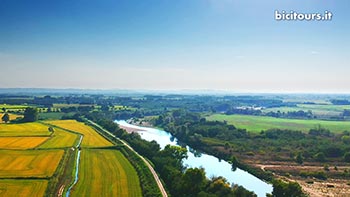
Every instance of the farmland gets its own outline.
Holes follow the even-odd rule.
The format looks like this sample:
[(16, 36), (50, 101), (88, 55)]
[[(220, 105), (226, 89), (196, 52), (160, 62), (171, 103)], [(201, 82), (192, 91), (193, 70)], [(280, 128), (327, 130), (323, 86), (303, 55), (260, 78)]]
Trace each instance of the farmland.
[(68, 132), (58, 128), (56, 128), (55, 127), (54, 132), (50, 138), (45, 143), (40, 146), (40, 148), (59, 148), (68, 147), (72, 147), (77, 139), (78, 139), (77, 136), (79, 135), (72, 133)]
[(137, 108), (129, 107), (129, 106), (115, 105), (114, 108), (114, 110), (118, 111), (123, 110), (128, 110), (135, 111), (136, 109)]
[(41, 112), (43, 113), (39, 113), (39, 119), (42, 120), (58, 120), (62, 118), (62, 116), (66, 115), (66, 113), (60, 112)]
[(139, 179), (136, 172), (129, 162), (119, 151), (113, 150), (86, 149), (82, 151), (81, 160), (81, 169), (79, 175), (79, 180), (75, 188), (73, 189), (72, 196), (102, 195), (103, 196), (141, 196), (141, 190), (140, 186)]
[(205, 118), (208, 120), (216, 121), (214, 120), (223, 121), (227, 121), (228, 124), (231, 124), (239, 128), (247, 129), (249, 131), (256, 132), (260, 132), (261, 130), (265, 130), (274, 128), (283, 129), (288, 129), (306, 131), (310, 129), (315, 128), (319, 125), (332, 131), (338, 133), (342, 132), (346, 130), (350, 130), (350, 122), (342, 121), (335, 121), (313, 120), (308, 120), (288, 119), (276, 118), (272, 117), (260, 116), (238, 115), (233, 115), (214, 114)]
[(24, 151), (10, 150), (0, 150), (0, 156), (1, 154), (0, 163), (0, 178), (35, 177), (48, 177), (52, 176), (56, 169), (63, 155), (64, 151), (62, 150), (28, 150)]
[(34, 148), (38, 146), (50, 138), (48, 137), (0, 137), (0, 149), (29, 149)]
[(54, 103), (53, 106), (53, 108), (65, 108), (72, 107), (87, 106), (92, 106), (92, 107), (96, 105), (92, 105), (88, 104), (87, 105), (81, 104), (66, 104), (58, 103)]
[[(126, 158), (118, 150), (106, 149), (94, 149), (97, 147), (113, 146), (113, 144), (101, 136), (92, 128), (82, 123), (71, 120), (58, 120), (38, 123), (4, 124), (0, 124), (0, 195), (15, 196), (43, 196), (50, 192), (57, 192), (62, 185), (65, 193), (71, 180), (70, 176), (73, 170), (74, 163), (74, 153), (78, 149), (66, 149), (75, 146), (78, 141), (80, 133), (83, 137), (82, 145), (81, 170), (79, 174), (80, 182), (74, 186), (74, 190), (79, 192), (72, 195), (101, 194), (101, 190), (105, 195), (118, 196), (142, 196), (139, 178), (135, 170)], [(53, 125), (53, 132), (49, 132), (49, 125)]]
[(83, 123), (78, 122), (74, 120), (62, 120), (58, 121), (47, 121), (47, 123), (66, 129), (72, 131), (85, 135), (84, 136), (82, 143), (82, 147), (95, 147), (112, 146), (113, 144), (104, 138), (95, 131), (95, 130), (88, 126)]
[(0, 104), (0, 111), (3, 112), (5, 111), (3, 109), (9, 110), (10, 111), (14, 111), (23, 110), (29, 106), (23, 105), (14, 105), (4, 104)]
[(350, 109), (350, 105), (342, 105), (322, 104), (297, 104), (297, 106), (295, 107), (287, 107), (267, 108), (262, 111), (264, 112), (269, 112), (271, 111), (276, 112), (278, 111), (287, 113), (287, 112), (303, 110), (304, 111), (312, 111), (313, 115), (314, 115), (319, 118), (326, 118), (338, 116), (342, 114), (345, 109), (349, 110)]
[(0, 196), (44, 196), (46, 188), (48, 184), (48, 180), (16, 180), (16, 181), (9, 179), (4, 179), (0, 180)]
[(0, 137), (17, 136), (48, 136), (51, 134), (48, 130), (48, 126), (38, 123), (24, 123), (22, 124), (0, 124)]

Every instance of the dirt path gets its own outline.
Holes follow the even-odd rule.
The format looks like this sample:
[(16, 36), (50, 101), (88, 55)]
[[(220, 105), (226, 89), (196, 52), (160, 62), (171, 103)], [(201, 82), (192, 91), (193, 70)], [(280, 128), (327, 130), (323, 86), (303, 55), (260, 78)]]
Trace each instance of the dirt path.
[(160, 190), (163, 196), (163, 197), (167, 197), (167, 194), (157, 174), (153, 168), (147, 160), (136, 152), (135, 150), (123, 141), (121, 139), (121, 142), (131, 150), (135, 152), (146, 164), (149, 169), (152, 173), (154, 178), (155, 179)]
[(62, 197), (65, 186), (66, 185), (62, 185), (59, 190), (58, 197)]
[(141, 158), (146, 164), (149, 169), (153, 175), (154, 179), (155, 179), (158, 186), (161, 192), (163, 197), (168, 197), (168, 196), (164, 187), (157, 174), (153, 168), (150, 164), (144, 157), (139, 154), (131, 147), (124, 141), (119, 138), (116, 137), (111, 133), (103, 128), (99, 125), (92, 121), (88, 120), (86, 120), (90, 123), (102, 130), (109, 135), (116, 138), (120, 141), (128, 148)]

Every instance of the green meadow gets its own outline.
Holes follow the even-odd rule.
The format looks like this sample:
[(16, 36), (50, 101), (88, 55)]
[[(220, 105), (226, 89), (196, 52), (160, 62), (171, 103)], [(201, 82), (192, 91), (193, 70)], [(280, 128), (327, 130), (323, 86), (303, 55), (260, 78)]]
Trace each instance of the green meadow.
[(278, 111), (287, 113), (287, 112), (303, 110), (304, 111), (312, 111), (313, 115), (317, 116), (318, 117), (325, 117), (338, 116), (342, 114), (345, 109), (350, 110), (350, 105), (341, 105), (321, 104), (299, 104), (295, 107), (283, 107), (269, 108), (263, 109), (263, 112), (269, 112), (271, 111), (276, 112)]
[(350, 121), (336, 121), (314, 120), (287, 119), (262, 116), (236, 115), (213, 114), (205, 118), (209, 120), (227, 121), (228, 124), (231, 124), (239, 128), (247, 129), (248, 131), (257, 132), (273, 128), (283, 129), (300, 130), (305, 132), (320, 125), (321, 127), (329, 129), (333, 132), (338, 133), (342, 132), (346, 130), (350, 131)]

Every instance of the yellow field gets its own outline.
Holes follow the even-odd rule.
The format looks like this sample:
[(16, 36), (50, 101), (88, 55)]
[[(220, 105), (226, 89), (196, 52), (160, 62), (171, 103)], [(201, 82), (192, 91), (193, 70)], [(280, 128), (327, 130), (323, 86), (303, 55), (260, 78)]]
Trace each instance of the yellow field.
[(56, 169), (64, 153), (64, 150), (28, 150), (24, 151), (12, 150), (0, 150), (0, 178), (19, 177), (48, 177), (52, 176)]
[(71, 133), (67, 131), (62, 130), (62, 129), (55, 128), (54, 131), (53, 135), (51, 135), (50, 139), (40, 146), (40, 148), (58, 148), (69, 147), (73, 147), (76, 140), (78, 136), (77, 134)]
[(84, 136), (82, 143), (82, 147), (97, 147), (108, 146), (112, 146), (113, 144), (104, 138), (95, 131), (95, 130), (88, 126), (82, 123), (78, 122), (74, 120), (58, 120), (56, 121), (47, 121), (47, 123), (52, 124), (59, 127), (73, 131), (83, 134)]
[(0, 149), (27, 149), (34, 148), (38, 146), (50, 138), (48, 137), (0, 137)]
[(5, 136), (48, 136), (51, 134), (48, 130), (48, 126), (38, 123), (23, 123), (21, 124), (0, 124), (0, 137)]
[(73, 188), (72, 195), (73, 196), (132, 196), (130, 197), (142, 196), (140, 184), (138, 176), (135, 170), (127, 159), (123, 155), (122, 153), (116, 150), (98, 149), (83, 149), (81, 153), (81, 158), (78, 184)]
[[(15, 120), (17, 118), (22, 117), (24, 116), (14, 114), (10, 114), (9, 112), (9, 116), (10, 120)], [(4, 123), (2, 120), (2, 118), (4, 114), (5, 113), (0, 113), (0, 123)]]
[(5, 180), (0, 180), (0, 196), (44, 196), (46, 188), (47, 188), (48, 182), (47, 180), (9, 180), (3, 179)]

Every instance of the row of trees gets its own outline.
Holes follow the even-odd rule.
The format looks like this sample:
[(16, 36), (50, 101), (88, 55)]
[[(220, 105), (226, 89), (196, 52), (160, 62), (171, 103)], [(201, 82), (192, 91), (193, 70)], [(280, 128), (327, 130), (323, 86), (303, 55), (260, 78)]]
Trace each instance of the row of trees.
[(283, 112), (279, 111), (275, 112), (274, 111), (268, 112), (264, 115), (268, 116), (280, 118), (290, 118), (305, 119), (309, 119), (316, 118), (313, 114), (311, 110), (307, 111), (306, 112), (302, 110), (297, 110), (299, 111), (293, 111)]

